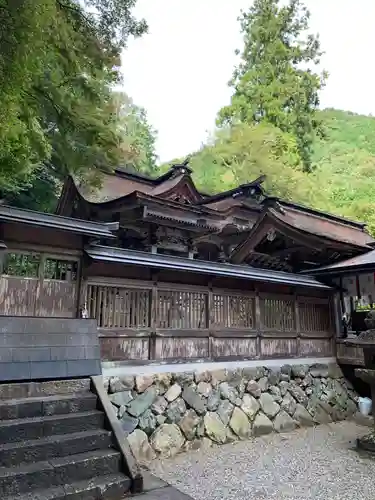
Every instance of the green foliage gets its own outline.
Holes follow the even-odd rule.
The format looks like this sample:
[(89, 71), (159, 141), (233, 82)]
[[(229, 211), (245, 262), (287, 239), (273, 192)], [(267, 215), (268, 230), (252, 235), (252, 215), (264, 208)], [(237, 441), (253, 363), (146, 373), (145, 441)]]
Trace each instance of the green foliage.
[(136, 0), (0, 0), (0, 103), (0, 193), (7, 199), (14, 198), (14, 193), (34, 190), (35, 182), (43, 182), (50, 176), (57, 182), (65, 178), (68, 173), (94, 178), (101, 169), (108, 169), (127, 161), (121, 148), (123, 128), (114, 110), (115, 104), (111, 88), (120, 82), (119, 63), (121, 50), (126, 44), (128, 37), (141, 35), (146, 29), (145, 21), (136, 21), (131, 12)]
[(118, 93), (115, 97), (118, 118), (120, 138), (120, 148), (122, 151), (122, 156), (127, 162), (127, 167), (131, 166), (133, 170), (142, 173), (152, 176), (156, 171), (156, 161), (155, 146), (156, 132), (150, 125), (147, 120), (147, 115), (144, 109), (135, 105), (131, 98), (124, 93)]
[(316, 167), (312, 177), (315, 189), (321, 191), (320, 208), (348, 217), (366, 222), (371, 232), (375, 235), (375, 195), (373, 186), (375, 185), (375, 118), (337, 110), (325, 110), (319, 113), (326, 130), (326, 137), (315, 142), (313, 160)]
[(280, 0), (256, 0), (247, 12), (243, 12), (240, 21), (245, 45), (240, 55), (240, 61), (229, 84), (234, 90), (230, 105), (220, 109), (217, 121), (219, 125), (230, 125), (238, 123), (256, 124), (262, 122), (267, 122), (294, 136), (296, 140), (301, 161), (306, 171), (311, 171), (311, 157), (313, 140), (316, 133), (322, 133), (321, 125), (316, 115), (316, 110), (319, 104), (318, 92), (324, 85), (326, 74), (319, 75), (313, 72), (311, 67), (319, 63), (321, 54), (319, 38), (307, 33), (310, 14), (300, 0), (289, 0), (287, 5), (280, 6)]
[(312, 158), (314, 169), (312, 173), (307, 173), (295, 166), (298, 159), (298, 146), (293, 135), (281, 132), (278, 128), (265, 124), (255, 125), (237, 124), (228, 129), (219, 130), (202, 149), (192, 155), (190, 165), (193, 170), (194, 179), (201, 192), (209, 194), (221, 192), (255, 179), (263, 173), (267, 176), (264, 186), (268, 194), (367, 223), (370, 231), (375, 235), (375, 118), (337, 110), (318, 111), (318, 117), (325, 129), (325, 136), (314, 141)]
[(0, 104), (0, 186), (3, 191), (15, 190), (26, 178), (40, 159), (49, 155), (50, 149), (48, 142), (45, 138), (41, 124), (34, 110), (34, 103), (29, 102), (27, 93), (35, 78), (39, 78), (43, 71), (42, 57), (45, 51), (45, 43), (43, 39), (43, 27), (49, 23), (48, 17), (54, 14), (52, 1), (38, 2), (31, 0), (0, 0)]
[(298, 159), (298, 147), (293, 136), (283, 132), (269, 124), (264, 123), (259, 125), (236, 124), (229, 129), (219, 130), (216, 135), (210, 142), (192, 157), (190, 164), (194, 173), (194, 178), (197, 185), (203, 192), (214, 193), (230, 189), (253, 180), (263, 174), (267, 175), (264, 187), (268, 193), (287, 199), (297, 201), (303, 201), (312, 194), (309, 176), (295, 166)]

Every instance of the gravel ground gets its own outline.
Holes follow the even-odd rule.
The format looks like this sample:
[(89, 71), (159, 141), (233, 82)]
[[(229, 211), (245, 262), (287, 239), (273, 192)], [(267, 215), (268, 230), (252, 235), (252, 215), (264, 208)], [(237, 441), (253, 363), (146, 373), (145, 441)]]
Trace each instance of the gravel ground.
[(302, 429), (286, 434), (274, 434), (248, 441), (216, 447), (203, 451), (184, 453), (172, 459), (154, 461), (152, 468), (152, 472), (197, 500), (263, 500), (268, 499), (287, 500), (375, 500), (375, 459), (359, 454), (353, 449), (356, 438), (368, 432), (368, 428), (358, 426), (350, 421)]

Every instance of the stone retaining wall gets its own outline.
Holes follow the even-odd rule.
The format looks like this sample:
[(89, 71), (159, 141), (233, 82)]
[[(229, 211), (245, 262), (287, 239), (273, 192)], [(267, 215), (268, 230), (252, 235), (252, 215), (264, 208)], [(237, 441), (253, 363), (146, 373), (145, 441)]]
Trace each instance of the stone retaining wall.
[(219, 370), (208, 372), (182, 373), (113, 377), (105, 380), (110, 399), (126, 434), (135, 457), (141, 462), (145, 463), (159, 456), (172, 456), (181, 451), (222, 444), (274, 432), (287, 432), (301, 426), (308, 426), (346, 419), (357, 411), (357, 395), (336, 364), (320, 365), (285, 365), (278, 369), (262, 367), (238, 369), (233, 371)]

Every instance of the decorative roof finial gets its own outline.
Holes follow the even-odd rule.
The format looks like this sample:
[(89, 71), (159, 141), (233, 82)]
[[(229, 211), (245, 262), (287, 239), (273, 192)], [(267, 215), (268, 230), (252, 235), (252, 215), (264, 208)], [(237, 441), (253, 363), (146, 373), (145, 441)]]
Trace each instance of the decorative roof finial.
[(185, 173), (191, 174), (192, 173), (192, 169), (189, 166), (189, 164), (191, 157), (192, 156), (188, 155), (183, 162), (174, 164), (172, 165), (172, 169), (184, 174)]

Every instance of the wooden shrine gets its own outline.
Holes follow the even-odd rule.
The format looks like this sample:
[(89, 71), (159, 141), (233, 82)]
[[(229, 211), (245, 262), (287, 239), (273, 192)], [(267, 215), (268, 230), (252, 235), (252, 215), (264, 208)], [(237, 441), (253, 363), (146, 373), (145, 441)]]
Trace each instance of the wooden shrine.
[(154, 180), (120, 169), (104, 175), (101, 189), (93, 191), (70, 178), (65, 183), (55, 216), (0, 206), (1, 249), (0, 314), (14, 316), (38, 316), (68, 318), (83, 317), (97, 320), (100, 337), (102, 360), (138, 363), (158, 361), (245, 359), (328, 356), (335, 355), (335, 339), (340, 323), (338, 284), (310, 276), (315, 269), (368, 253), (375, 242), (362, 224), (268, 196), (262, 187), (263, 177), (231, 190), (210, 196), (200, 192), (194, 184), (189, 166), (185, 161)]

